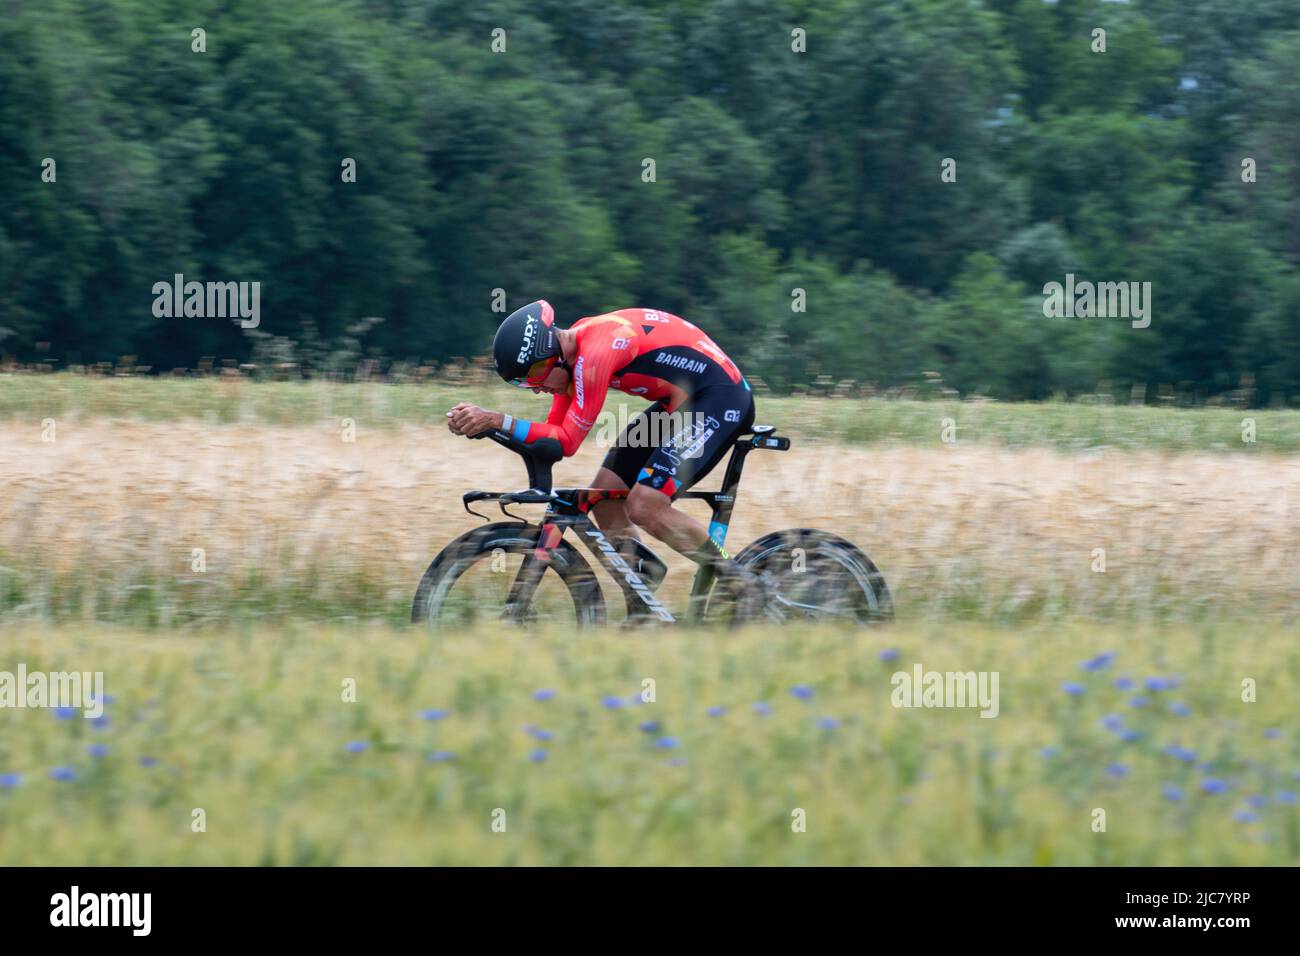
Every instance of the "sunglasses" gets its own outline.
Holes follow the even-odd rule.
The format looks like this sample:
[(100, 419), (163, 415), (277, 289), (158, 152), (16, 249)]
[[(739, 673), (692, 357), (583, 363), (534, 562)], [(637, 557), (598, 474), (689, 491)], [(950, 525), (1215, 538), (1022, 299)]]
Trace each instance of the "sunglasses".
[(539, 387), (554, 368), (567, 368), (561, 356), (555, 356), (537, 361), (531, 365), (524, 376), (511, 379), (509, 383), (517, 387), (529, 389)]

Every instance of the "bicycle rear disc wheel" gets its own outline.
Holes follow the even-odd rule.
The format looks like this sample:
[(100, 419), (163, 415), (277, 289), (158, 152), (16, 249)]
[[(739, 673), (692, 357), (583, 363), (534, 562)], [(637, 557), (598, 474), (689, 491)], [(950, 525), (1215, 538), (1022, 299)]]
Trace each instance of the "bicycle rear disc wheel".
[(883, 576), (868, 556), (845, 538), (815, 529), (800, 528), (770, 533), (756, 540), (736, 556), (736, 562), (765, 577), (770, 593), (764, 616), (771, 622), (833, 621), (875, 624), (892, 620), (894, 615), (892, 598)]

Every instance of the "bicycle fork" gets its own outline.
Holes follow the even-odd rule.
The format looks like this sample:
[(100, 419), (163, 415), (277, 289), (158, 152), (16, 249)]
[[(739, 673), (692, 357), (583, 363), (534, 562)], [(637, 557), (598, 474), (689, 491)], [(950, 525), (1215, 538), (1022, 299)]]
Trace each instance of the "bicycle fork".
[(558, 545), (568, 527), (574, 527), (580, 538), (620, 587), (630, 608), (643, 606), (647, 614), (665, 623), (676, 623), (676, 618), (603, 533), (587, 520), (581, 522), (548, 520), (550, 515), (543, 522), (539, 531), (537, 545), (531, 555), (526, 556), (511, 586), (505, 615), (517, 620), (521, 618), (531, 604), (536, 589), (552, 558), (552, 552)]
[(557, 546), (563, 535), (563, 529), (554, 523), (548, 522), (541, 526), (537, 544), (532, 553), (525, 556), (511, 586), (501, 617), (507, 621), (521, 622), (530, 608), (538, 586), (550, 563), (552, 549)]

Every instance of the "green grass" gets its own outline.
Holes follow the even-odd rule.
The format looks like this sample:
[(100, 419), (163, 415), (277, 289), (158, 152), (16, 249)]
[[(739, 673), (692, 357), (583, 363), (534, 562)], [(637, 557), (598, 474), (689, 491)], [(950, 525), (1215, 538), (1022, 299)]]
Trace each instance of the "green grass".
[[(463, 633), (440, 640), (403, 628), (264, 628), (188, 637), (114, 630), (18, 629), (7, 634), (3, 668), (102, 670), (111, 700), (104, 728), (42, 710), (0, 710), (0, 774), (20, 773), (21, 783), (0, 789), (0, 864), (870, 864), (1293, 865), (1300, 861), (1300, 813), (1287, 795), (1299, 788), (1300, 749), (1291, 690), (1300, 674), (1300, 654), (1290, 633), (1226, 621), (1188, 629), (1106, 630), (1079, 625), (1001, 632), (970, 626), (855, 632), (505, 634)], [(916, 663), (927, 669), (1000, 672), (1000, 714), (985, 720), (971, 710), (895, 709), (889, 676)], [(1147, 708), (1111, 683), (1119, 675), (1181, 677), (1177, 690), (1145, 693)], [(1078, 662), (1106, 649), (1120, 652), (1107, 672), (1084, 673)], [(1126, 743), (1099, 723), (1110, 712), (1143, 736)], [(1233, 820), (1256, 794), (1266, 800), (1254, 823)], [(629, 705), (647, 678), (654, 680), (655, 702)], [(1196, 750), (1192, 764), (1162, 753), (1170, 743)], [(1258, 681), (1258, 703), (1240, 701), (1242, 679)], [(1203, 793), (1206, 778), (1225, 780), (1228, 793)], [(56, 765), (75, 769), (72, 782), (49, 778)], [(196, 807), (206, 814), (206, 832), (190, 829)], [(1062, 692), (1063, 680), (1086, 685), (1079, 698)], [(806, 832), (791, 831), (794, 811), (806, 813)], [(1096, 808), (1106, 812), (1106, 833), (1092, 830)], [(811, 701), (789, 694), (796, 683), (812, 688)], [(356, 681), (356, 702), (340, 699), (348, 680)], [(1163, 784), (1184, 790), (1178, 802), (1161, 795)], [(431, 762), (434, 750), (454, 751), (454, 760)], [(1185, 718), (1169, 712), (1174, 700), (1191, 709)], [(107, 744), (107, 756), (88, 755), (91, 743)], [(432, 707), (448, 711), (439, 721), (421, 717)], [(886, 646), (899, 652), (895, 662), (877, 659)], [(534, 700), (539, 688), (554, 689), (553, 700)], [(771, 704), (770, 716), (754, 713), (757, 700)], [(601, 703), (612, 694), (625, 703), (616, 710)], [(541, 742), (528, 727), (554, 735)]]
[[(1015, 446), (1043, 446), (1069, 451), (1104, 447), (1174, 451), (1267, 452), (1288, 454), (1300, 452), (1300, 411), (1093, 405), (1060, 402), (1036, 404), (831, 398), (759, 395), (759, 420), (778, 424), (784, 432), (804, 437), (855, 443), (894, 442), (931, 446), (941, 445), (946, 418), (953, 420), (957, 440)], [(403, 384), (312, 382), (261, 382), (239, 378), (106, 377), (61, 373), (45, 375), (0, 375), (0, 421), (29, 422), (38, 427), (45, 418), (126, 418), (145, 421), (195, 420), (222, 423), (313, 425), (351, 417), (360, 427), (381, 428), (442, 423), (446, 409), (463, 400), (526, 417), (542, 418), (547, 400), (477, 377), (466, 383)], [(1256, 441), (1243, 443), (1243, 419), (1254, 420)], [(613, 409), (624, 399), (617, 395), (606, 408)]]

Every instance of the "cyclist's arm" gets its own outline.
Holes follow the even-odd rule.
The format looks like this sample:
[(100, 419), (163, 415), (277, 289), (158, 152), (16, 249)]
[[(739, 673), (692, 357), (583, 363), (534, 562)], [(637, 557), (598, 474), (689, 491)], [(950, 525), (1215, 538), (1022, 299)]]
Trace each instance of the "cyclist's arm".
[(558, 393), (554, 395), (551, 407), (546, 420), (547, 424), (559, 425), (563, 422), (572, 401), (572, 396), (567, 393)]
[(508, 429), (513, 436), (528, 443), (544, 438), (558, 440), (566, 457), (573, 455), (589, 433), (605, 401), (619, 353), (615, 353), (606, 343), (600, 342), (580, 356), (574, 368), (575, 380), (572, 396), (556, 396), (547, 422), (510, 421)]

